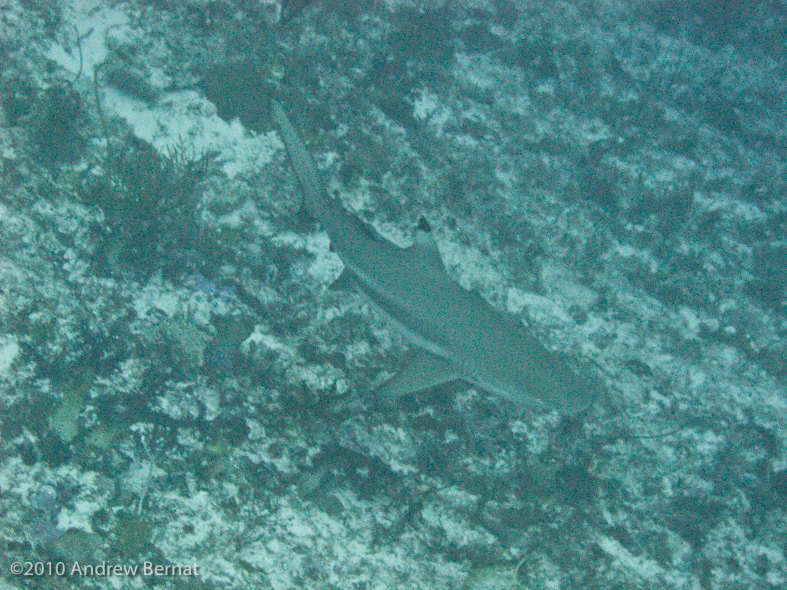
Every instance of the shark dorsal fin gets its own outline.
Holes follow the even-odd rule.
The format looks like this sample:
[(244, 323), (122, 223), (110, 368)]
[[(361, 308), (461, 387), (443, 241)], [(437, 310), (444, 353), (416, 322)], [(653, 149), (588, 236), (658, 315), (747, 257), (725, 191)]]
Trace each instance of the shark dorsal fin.
[(434, 236), (428, 223), (423, 217), (419, 221), (414, 237), (414, 243), (407, 250), (418, 257), (422, 265), (426, 268), (436, 268), (443, 269), (444, 267)]

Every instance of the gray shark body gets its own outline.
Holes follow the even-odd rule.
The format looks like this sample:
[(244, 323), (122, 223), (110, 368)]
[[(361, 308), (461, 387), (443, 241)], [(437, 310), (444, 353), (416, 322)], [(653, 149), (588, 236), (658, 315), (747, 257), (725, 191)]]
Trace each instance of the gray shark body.
[(282, 105), (273, 100), (271, 116), (278, 127), (302, 188), (305, 208), (324, 228), (346, 267), (345, 273), (356, 289), (364, 295), (418, 351), (408, 366), (398, 375), (379, 388), (382, 394), (395, 396), (414, 392), (454, 380), (462, 379), (483, 389), (523, 403), (537, 403), (566, 413), (586, 408), (605, 387), (587, 368), (582, 375), (572, 371), (560, 356), (542, 346), (526, 327), (514, 318), (498, 312), (477, 294), (463, 288), (448, 276), (433, 240), (428, 234), (420, 235), (414, 246), (403, 249), (383, 239), (364, 223), (344, 209), (339, 201), (328, 196), (313, 160), (288, 119)]

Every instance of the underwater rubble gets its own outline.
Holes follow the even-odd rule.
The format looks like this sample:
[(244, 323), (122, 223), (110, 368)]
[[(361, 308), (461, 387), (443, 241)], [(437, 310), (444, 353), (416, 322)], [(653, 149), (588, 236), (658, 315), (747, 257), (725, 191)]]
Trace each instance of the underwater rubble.
[[(165, 588), (380, 589), (779, 588), (787, 585), (787, 386), (787, 112), (786, 10), (780, 3), (652, 0), (549, 2), (475, 0), (469, 3), (388, 1), (118, 3), (8, 0), (0, 18), (0, 298), (0, 520), (3, 588)], [(318, 222), (302, 214), (300, 190), (268, 111), (271, 96), (281, 101), (315, 159), (330, 193), (386, 240), (410, 247), (420, 223), (428, 222), (449, 276), (532, 329), (545, 346), (596, 370), (610, 394), (578, 414), (516, 404), (460, 382), (389, 401), (375, 390), (401, 368), (413, 351), (367, 301), (335, 287), (344, 267)]]

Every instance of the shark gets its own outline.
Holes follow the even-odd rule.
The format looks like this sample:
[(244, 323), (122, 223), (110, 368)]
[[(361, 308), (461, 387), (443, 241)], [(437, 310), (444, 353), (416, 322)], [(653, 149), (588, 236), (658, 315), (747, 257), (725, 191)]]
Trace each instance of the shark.
[(606, 392), (603, 382), (586, 364), (579, 372), (572, 369), (564, 356), (542, 345), (533, 332), (518, 319), (495, 309), (476, 292), (463, 287), (449, 276), (431, 232), (417, 230), (413, 246), (402, 248), (384, 239), (370, 226), (347, 210), (338, 199), (328, 195), (314, 160), (290, 121), (282, 104), (274, 99), (271, 103), (271, 118), (278, 129), (301, 188), (304, 208), (326, 231), (345, 268), (338, 281), (360, 293), (414, 347), (411, 359), (399, 373), (376, 388), (378, 393), (390, 398), (415, 393), (455, 381), (461, 380), (489, 393), (499, 395), (524, 405), (545, 407), (569, 414), (588, 408), (598, 396)]

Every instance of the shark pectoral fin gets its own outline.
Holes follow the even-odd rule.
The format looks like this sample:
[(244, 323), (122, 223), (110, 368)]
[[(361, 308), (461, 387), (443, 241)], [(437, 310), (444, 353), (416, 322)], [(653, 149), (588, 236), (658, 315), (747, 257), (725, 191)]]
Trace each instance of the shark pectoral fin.
[(452, 381), (459, 379), (459, 375), (453, 366), (445, 360), (421, 349), (414, 351), (410, 360), (400, 372), (377, 388), (377, 391), (386, 397), (396, 397), (421, 391)]
[(346, 267), (345, 268), (337, 279), (331, 284), (331, 288), (335, 289), (354, 292), (358, 291), (358, 281)]

